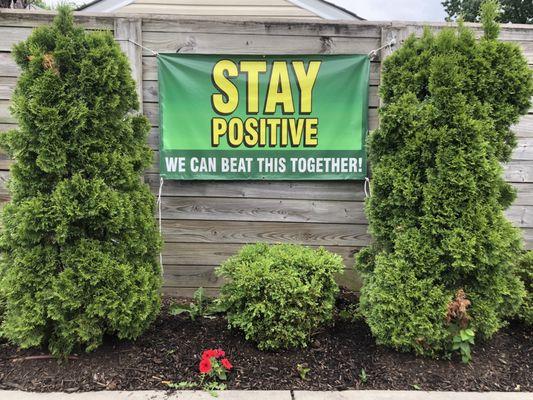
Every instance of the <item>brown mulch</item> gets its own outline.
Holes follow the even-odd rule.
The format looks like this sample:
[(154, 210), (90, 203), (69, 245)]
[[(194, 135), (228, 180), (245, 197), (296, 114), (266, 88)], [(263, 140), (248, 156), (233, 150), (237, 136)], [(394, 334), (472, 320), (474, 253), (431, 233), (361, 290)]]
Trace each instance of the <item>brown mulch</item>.
[[(0, 342), (0, 389), (17, 389), (33, 391), (72, 391), (165, 389), (164, 380), (177, 382), (197, 379), (200, 353), (207, 348), (223, 348), (235, 367), (227, 383), (229, 389), (266, 389), (332, 390), (355, 389), (484, 391), (533, 391), (533, 333), (530, 328), (514, 323), (502, 330), (490, 341), (477, 343), (473, 355), (473, 362), (467, 366), (454, 357), (450, 360), (434, 360), (401, 353), (376, 345), (367, 326), (362, 322), (348, 322), (337, 320), (335, 325), (317, 333), (310, 348), (302, 350), (276, 352), (262, 352), (245, 340), (239, 332), (226, 330), (226, 322), (223, 318), (203, 319), (193, 322), (183, 316), (169, 316), (166, 310), (169, 302), (177, 300), (164, 299), (166, 304), (159, 318), (145, 334), (135, 342), (121, 342), (108, 338), (102, 347), (90, 354), (80, 353), (61, 363), (48, 357), (46, 352), (38, 349), (22, 350), (4, 342)], [(297, 370), (298, 363), (310, 368), (306, 381), (301, 379)], [(345, 291), (339, 301), (341, 308), (354, 295)], [(360, 375), (362, 368), (366, 373), (366, 382), (362, 382)]]

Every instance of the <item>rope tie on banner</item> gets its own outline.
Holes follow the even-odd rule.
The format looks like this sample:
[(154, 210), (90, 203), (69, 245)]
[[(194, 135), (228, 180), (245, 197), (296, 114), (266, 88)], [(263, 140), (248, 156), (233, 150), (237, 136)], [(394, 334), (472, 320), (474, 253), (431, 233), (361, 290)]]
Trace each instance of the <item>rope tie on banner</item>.
[(369, 52), (368, 55), (369, 58), (372, 59), (377, 56), (379, 51), (385, 48), (392, 48), (392, 46), (396, 44), (396, 39), (394, 38), (392, 38), (389, 42), (382, 46)]
[(365, 177), (364, 186), (365, 199), (371, 197), (370, 186), (370, 181), (369, 177)]
[(128, 42), (133, 44), (141, 48), (150, 52), (154, 55), (156, 56), (159, 54), (156, 51), (142, 45), (128, 38), (129, 39), (116, 39), (115, 37), (115, 41), (122, 42)]
[[(164, 179), (161, 175), (160, 179), (160, 183), (157, 200), (158, 212), (159, 233), (162, 235), (162, 192), (164, 183)], [(163, 263), (162, 252), (160, 252), (159, 255), (161, 270), (162, 275), (163, 273)]]

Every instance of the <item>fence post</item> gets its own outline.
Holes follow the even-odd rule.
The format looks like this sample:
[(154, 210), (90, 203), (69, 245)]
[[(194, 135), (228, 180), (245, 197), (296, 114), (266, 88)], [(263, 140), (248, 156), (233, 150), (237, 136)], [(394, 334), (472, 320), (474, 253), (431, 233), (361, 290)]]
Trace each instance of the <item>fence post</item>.
[[(396, 50), (401, 47), (403, 43), (410, 33), (408, 26), (398, 24), (394, 25), (390, 25), (386, 25), (381, 28), (381, 46), (384, 46), (381, 50), (380, 57), (380, 71), (382, 70), (383, 61), (389, 56)], [(381, 86), (383, 74), (380, 73), (380, 86)], [(387, 44), (393, 41), (395, 42), (390, 46), (385, 46)], [(382, 106), (382, 101), (380, 97), (380, 106)]]
[(142, 44), (142, 20), (137, 18), (115, 18), (114, 23), (114, 35), (122, 50), (126, 55), (130, 62), (132, 72), (132, 76), (136, 84), (136, 89), (140, 104), (140, 113), (143, 112), (142, 79), (142, 48), (130, 41)]

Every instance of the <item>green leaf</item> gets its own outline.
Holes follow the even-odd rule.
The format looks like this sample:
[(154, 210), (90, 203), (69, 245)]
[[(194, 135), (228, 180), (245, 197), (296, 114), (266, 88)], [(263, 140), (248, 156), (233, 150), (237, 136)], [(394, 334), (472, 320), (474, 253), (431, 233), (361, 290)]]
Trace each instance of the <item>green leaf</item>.
[(169, 310), (169, 314), (175, 316), (179, 315), (183, 313), (187, 313), (191, 314), (191, 310), (187, 307), (180, 306), (176, 305), (172, 305)]

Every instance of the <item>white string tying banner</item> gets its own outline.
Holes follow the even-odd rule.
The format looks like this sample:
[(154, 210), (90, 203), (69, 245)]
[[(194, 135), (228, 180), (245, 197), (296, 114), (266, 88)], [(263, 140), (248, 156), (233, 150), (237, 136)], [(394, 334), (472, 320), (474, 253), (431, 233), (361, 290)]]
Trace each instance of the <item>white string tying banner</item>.
[(369, 52), (368, 55), (369, 58), (372, 59), (377, 56), (379, 51), (385, 48), (392, 48), (392, 46), (396, 44), (396, 39), (394, 38), (392, 38), (389, 42), (382, 46)]
[(119, 39), (115, 38), (115, 41), (122, 42), (128, 42), (133, 44), (145, 50), (150, 52), (154, 55), (156, 56), (159, 54), (156, 51), (142, 45), (128, 38), (129, 39)]
[[(162, 192), (164, 183), (164, 179), (161, 175), (160, 179), (160, 183), (157, 200), (158, 212), (159, 233), (162, 234)], [(163, 274), (163, 263), (162, 252), (159, 253), (159, 254), (161, 270), (161, 274)]]
[(364, 185), (364, 189), (365, 197), (367, 198), (371, 197), (370, 186), (370, 181), (369, 177), (365, 177)]

